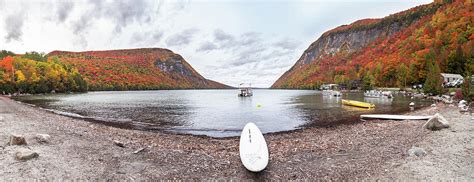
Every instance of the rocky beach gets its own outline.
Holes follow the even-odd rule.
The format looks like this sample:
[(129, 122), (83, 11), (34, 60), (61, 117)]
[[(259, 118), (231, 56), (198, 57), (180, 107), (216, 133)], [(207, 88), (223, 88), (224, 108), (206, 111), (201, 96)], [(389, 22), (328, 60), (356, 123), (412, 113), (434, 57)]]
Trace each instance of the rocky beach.
[[(240, 162), (238, 147), (239, 141), (237, 137), (221, 138), (121, 129), (87, 121), (58, 115), (36, 107), (16, 102), (7, 97), (0, 97), (0, 180), (38, 179), (49, 180), (85, 180), (108, 179), (136, 180), (145, 179), (194, 179), (199, 180), (212, 179), (261, 180), (319, 179), (324, 180), (366, 180), (389, 179), (432, 180), (445, 179), (474, 180), (473, 140), (474, 122), (473, 117), (466, 113), (460, 113), (457, 107), (439, 103), (436, 107), (429, 107), (405, 114), (422, 115), (432, 115), (439, 112), (449, 121), (450, 127), (439, 131), (433, 131), (422, 128), (424, 121), (369, 120), (329, 127), (308, 127), (304, 129), (288, 132), (265, 134), (270, 154), (270, 163), (262, 173), (252, 173), (247, 171)], [(22, 137), (26, 140), (13, 145), (11, 141), (12, 136)]]

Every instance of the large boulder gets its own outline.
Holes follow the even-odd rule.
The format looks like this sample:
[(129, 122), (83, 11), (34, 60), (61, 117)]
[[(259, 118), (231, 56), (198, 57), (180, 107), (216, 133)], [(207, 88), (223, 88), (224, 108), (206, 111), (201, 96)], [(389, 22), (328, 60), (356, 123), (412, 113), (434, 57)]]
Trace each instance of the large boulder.
[(27, 144), (25, 139), (24, 136), (20, 135), (12, 134), (10, 137), (9, 144), (12, 145), (25, 145)]
[(449, 123), (441, 114), (437, 113), (424, 124), (423, 127), (427, 129), (434, 130), (440, 130), (444, 128), (448, 128), (449, 127)]
[(37, 153), (29, 149), (25, 148), (19, 148), (15, 153), (15, 158), (18, 160), (29, 160), (35, 158), (39, 156)]

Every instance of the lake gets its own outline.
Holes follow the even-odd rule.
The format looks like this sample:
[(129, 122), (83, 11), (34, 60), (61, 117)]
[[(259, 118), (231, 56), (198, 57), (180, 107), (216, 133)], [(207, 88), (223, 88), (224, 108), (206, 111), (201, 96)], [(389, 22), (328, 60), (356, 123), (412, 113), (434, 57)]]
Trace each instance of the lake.
[(151, 131), (156, 130), (161, 131), (218, 137), (239, 136), (240, 131), (247, 122), (254, 122), (265, 133), (286, 131), (293, 130), (308, 126), (319, 126), (324, 127), (346, 123), (357, 122), (359, 114), (376, 113), (394, 113), (408, 111), (408, 104), (413, 101), (420, 107), (427, 106), (432, 103), (422, 100), (415, 100), (399, 95), (392, 99), (372, 98), (364, 98), (363, 93), (343, 93), (342, 98), (370, 102), (376, 105), (375, 109), (363, 109), (341, 105), (341, 99), (336, 97), (322, 95), (320, 91), (302, 90), (285, 90), (255, 89), (253, 97), (237, 97), (237, 90), (170, 90), (148, 91), (126, 91), (92, 92), (80, 94), (57, 94), (22, 96), (13, 99), (35, 105), (59, 114), (91, 120), (113, 126), (125, 128)]

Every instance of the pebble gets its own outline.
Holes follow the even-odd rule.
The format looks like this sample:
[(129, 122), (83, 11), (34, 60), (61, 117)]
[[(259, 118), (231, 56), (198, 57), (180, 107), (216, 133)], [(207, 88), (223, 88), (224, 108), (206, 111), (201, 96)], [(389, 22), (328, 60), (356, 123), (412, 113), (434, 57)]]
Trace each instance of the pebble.
[(29, 160), (35, 158), (39, 156), (38, 153), (35, 152), (29, 149), (25, 148), (19, 148), (15, 153), (15, 158), (18, 160)]
[(9, 144), (12, 145), (27, 145), (25, 138), (21, 135), (11, 134)]
[(51, 137), (49, 136), (51, 135), (45, 134), (36, 134), (35, 138), (38, 142), (43, 143), (49, 143)]
[(412, 147), (412, 148), (408, 150), (409, 157), (410, 156), (416, 156), (418, 157), (426, 155), (426, 151), (422, 148), (416, 147)]
[(114, 144), (120, 147), (124, 148), (125, 147), (124, 143), (121, 142), (117, 140), (114, 140)]

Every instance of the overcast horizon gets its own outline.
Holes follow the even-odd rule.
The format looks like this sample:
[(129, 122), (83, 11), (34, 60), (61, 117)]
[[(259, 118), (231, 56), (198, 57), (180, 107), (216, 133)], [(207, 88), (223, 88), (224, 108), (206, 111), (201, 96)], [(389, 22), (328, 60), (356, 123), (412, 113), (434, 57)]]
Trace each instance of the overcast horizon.
[(327, 30), (365, 18), (380, 18), (420, 5), (432, 2), (427, 0), (411, 1), (379, 0), (350, 1), (346, 0), (328, 1), (263, 1), (236, 1), (232, 0), (220, 1), (209, 0), (205, 1), (149, 1), (145, 0), (127, 1), (94, 1), (90, 0), (72, 1), (14, 1), (0, 0), (0, 36), (0, 48), (21, 54), (27, 51), (49, 52), (53, 50), (78, 51), (124, 49), (157, 47), (169, 49), (185, 58), (200, 74), (209, 79), (233, 86), (243, 82), (262, 88), (270, 87), (278, 78), (294, 64), (308, 46)]

